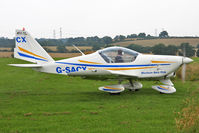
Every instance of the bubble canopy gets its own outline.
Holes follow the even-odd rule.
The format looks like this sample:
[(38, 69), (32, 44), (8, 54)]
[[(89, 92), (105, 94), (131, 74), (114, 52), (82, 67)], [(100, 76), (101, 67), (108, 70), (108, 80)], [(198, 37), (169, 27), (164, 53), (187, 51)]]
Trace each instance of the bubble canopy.
[(118, 47), (108, 47), (110, 48), (106, 48), (102, 50), (99, 50), (98, 52), (104, 60), (108, 63), (124, 63), (133, 62), (140, 53), (133, 50), (127, 49), (128, 48)]

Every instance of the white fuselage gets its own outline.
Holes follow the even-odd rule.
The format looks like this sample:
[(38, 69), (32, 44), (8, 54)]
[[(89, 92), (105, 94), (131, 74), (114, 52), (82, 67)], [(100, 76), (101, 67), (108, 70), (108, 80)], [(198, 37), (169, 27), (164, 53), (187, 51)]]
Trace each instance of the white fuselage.
[(42, 72), (59, 74), (68, 75), (80, 75), (78, 76), (85, 75), (109, 75), (113, 73), (117, 74), (118, 73), (122, 75), (130, 76), (140, 78), (159, 77), (163, 77), (168, 75), (173, 72), (174, 72), (179, 68), (182, 63), (182, 57), (178, 56), (174, 56), (154, 55), (149, 55), (139, 54), (136, 59), (135, 61), (128, 63), (109, 63), (105, 62), (98, 52), (97, 52), (90, 54), (61, 60), (44, 64), (42, 68), (34, 68), (37, 70)]
[[(114, 75), (113, 79), (114, 78), (119, 79), (119, 85), (112, 85), (99, 87), (100, 90), (112, 93), (118, 93), (122, 92), (126, 88), (133, 90), (142, 88), (142, 84), (137, 82), (132, 82), (132, 78), (156, 78), (165, 85), (158, 85), (152, 86), (152, 88), (162, 93), (172, 93), (177, 92), (173, 84), (170, 80), (170, 77), (174, 76), (176, 71), (182, 64), (186, 64), (192, 62), (193, 60), (189, 58), (185, 57), (177, 56), (149, 55), (145, 55), (130, 49), (115, 46), (96, 51), (95, 53), (84, 55), (72, 58), (55, 61), (39, 44), (27, 31), (23, 30), (16, 30), (15, 34), (16, 34), (15, 40), (14, 57), (20, 59), (34, 63), (36, 64), (10, 64), (8, 65), (19, 67), (28, 67), (41, 72), (52, 73), (56, 74), (69, 75), (83, 76), (89, 78), (95, 79), (96, 76), (99, 76), (96, 78), (102, 78), (106, 79), (112, 77), (108, 75)], [(122, 78), (128, 78), (130, 84), (121, 84)]]

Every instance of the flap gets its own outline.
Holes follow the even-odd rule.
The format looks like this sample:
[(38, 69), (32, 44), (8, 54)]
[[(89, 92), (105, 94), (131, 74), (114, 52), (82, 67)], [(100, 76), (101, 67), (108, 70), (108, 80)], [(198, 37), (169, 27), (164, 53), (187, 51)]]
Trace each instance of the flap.
[(137, 75), (123, 72), (119, 71), (106, 70), (113, 74), (118, 75), (128, 76), (133, 77), (139, 77)]

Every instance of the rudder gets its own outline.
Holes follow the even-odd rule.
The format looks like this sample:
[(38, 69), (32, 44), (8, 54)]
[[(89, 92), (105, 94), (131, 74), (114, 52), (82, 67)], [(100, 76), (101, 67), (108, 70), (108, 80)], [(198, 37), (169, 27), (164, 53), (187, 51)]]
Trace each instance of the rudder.
[(52, 58), (40, 45), (27, 31), (23, 30), (16, 30), (15, 37), (15, 42), (14, 57), (20, 59), (35, 63), (42, 64), (48, 62), (50, 62), (55, 61)]

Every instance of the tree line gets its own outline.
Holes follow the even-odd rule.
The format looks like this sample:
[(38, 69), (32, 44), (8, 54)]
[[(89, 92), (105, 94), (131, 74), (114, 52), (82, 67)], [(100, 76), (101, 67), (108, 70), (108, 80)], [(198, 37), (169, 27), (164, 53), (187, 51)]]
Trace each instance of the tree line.
[[(57, 46), (57, 50), (53, 51), (47, 48), (44, 49), (49, 52), (63, 52), (61, 53), (68, 52), (79, 52), (76, 50), (68, 51), (65, 46), (69, 46), (73, 45), (80, 46), (92, 46), (92, 51), (95, 51), (101, 48), (111, 46), (112, 43), (125, 41), (132, 38), (141, 39), (146, 39), (165, 38), (170, 38), (170, 37), (167, 31), (162, 31), (159, 35), (158, 37), (151, 36), (150, 34), (147, 35), (146, 33), (132, 34), (126, 36), (120, 35), (118, 35), (113, 38), (106, 36), (100, 38), (97, 36), (84, 38), (84, 37), (67, 38), (59, 39), (45, 39), (43, 38), (39, 39), (35, 39), (43, 46)], [(182, 49), (185, 48), (186, 50), (186, 56), (193, 56), (196, 52), (193, 46), (192, 46), (187, 43), (182, 43), (180, 46), (170, 45), (167, 46), (163, 44), (159, 44), (149, 47), (151, 46), (144, 46), (133, 44), (132, 44), (126, 47), (142, 53), (148, 53), (164, 55), (174, 55), (178, 54), (179, 55), (183, 55), (182, 53)], [(0, 37), (0, 47), (10, 47), (13, 49), (10, 51), (14, 51), (13, 50), (15, 43), (14, 39), (10, 39), (2, 37)], [(199, 49), (197, 52), (197, 56), (199, 57)], [(196, 48), (199, 48), (199, 44), (198, 44)], [(1, 51), (6, 52), (6, 49)]]
[[(144, 46), (133, 44), (132, 44), (128, 46), (127, 47), (127, 48), (137, 51), (141, 53), (149, 53), (159, 55), (177, 55), (184, 56), (183, 54), (185, 50), (185, 56), (190, 57), (195, 56), (195, 53), (198, 58), (199, 56), (199, 43), (196, 48), (191, 45), (188, 43), (183, 43), (179, 46), (173, 45), (169, 45), (167, 46), (163, 44), (159, 44), (149, 47), (151, 46)], [(195, 50), (198, 49), (197, 51)]]
[[(141, 53), (155, 54), (158, 55), (177, 55), (184, 56), (183, 53), (183, 51), (184, 49), (186, 54), (185, 56), (189, 57), (195, 56), (195, 53), (198, 58), (199, 56), (199, 50), (196, 51), (195, 47), (194, 47), (188, 43), (183, 43), (179, 46), (173, 45), (169, 45), (167, 46), (163, 44), (159, 44), (152, 46), (145, 46), (133, 44), (128, 45), (127, 48), (134, 50)], [(76, 53), (80, 51), (75, 50), (70, 51), (64, 46), (57, 46), (57, 51), (55, 52), (66, 53), (64, 52), (69, 52)], [(100, 46), (97, 50), (95, 46), (93, 46), (92, 49), (92, 51), (95, 51), (100, 49), (101, 48)], [(90, 50), (88, 48), (88, 50), (84, 50), (83, 52), (88, 51)], [(111, 45), (107, 45), (106, 47), (113, 46)], [(199, 43), (197, 46), (198, 50), (199, 48)]]
[[(149, 39), (158, 38), (158, 37), (151, 36), (150, 34), (146, 35), (147, 34), (143, 32), (143, 33), (127, 35), (127, 36), (122, 35), (118, 35), (113, 38), (109, 37), (110, 36), (105, 36), (101, 38), (97, 37), (99, 36), (87, 37), (88, 38), (80, 37), (71, 38), (55, 39), (45, 39), (43, 38), (39, 39), (35, 39), (43, 46), (55, 46), (59, 45), (68, 46), (74, 45), (79, 46), (92, 46), (97, 45), (98, 47), (102, 47), (109, 44), (116, 42), (126, 41), (125, 40), (125, 39), (130, 38), (147, 39)], [(10, 39), (2, 37), (0, 37), (0, 47), (14, 47), (14, 39)], [(159, 34), (159, 38), (163, 38), (169, 37), (168, 33), (167, 31), (163, 31)]]
[[(184, 56), (183, 53), (183, 51), (184, 49), (186, 54), (185, 56), (189, 57), (195, 56), (195, 53), (198, 58), (199, 56), (199, 43), (196, 48), (191, 45), (188, 43), (183, 43), (179, 46), (173, 45), (169, 45), (167, 46), (163, 44), (159, 44), (152, 46), (144, 46), (135, 44), (131, 44), (126, 47), (133, 50), (134, 50), (141, 53), (153, 54), (160, 55), (177, 55)], [(54, 51), (50, 49), (45, 47), (44, 49), (48, 52), (59, 53), (67, 53), (65, 52), (73, 53), (77, 53), (80, 51), (74, 49), (69, 51), (66, 47), (67, 46), (61, 45), (57, 45), (56, 50), (57, 51)], [(92, 48), (92, 49), (81, 50), (84, 52), (92, 52), (100, 49), (103, 48), (113, 46), (111, 45), (107, 45), (104, 47), (98, 47), (97, 45), (94, 45)], [(13, 52), (14, 50), (14, 48), (10, 49), (12, 50), (0, 50), (0, 52)]]

